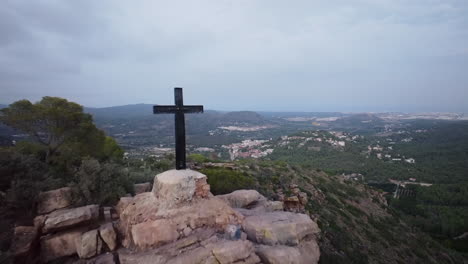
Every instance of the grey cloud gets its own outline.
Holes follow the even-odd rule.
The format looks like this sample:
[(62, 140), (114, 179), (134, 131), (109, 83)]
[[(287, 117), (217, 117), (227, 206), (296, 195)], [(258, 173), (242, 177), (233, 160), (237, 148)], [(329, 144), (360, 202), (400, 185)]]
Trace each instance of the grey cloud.
[(0, 97), (6, 103), (23, 98), (37, 100), (43, 95), (63, 96), (89, 106), (104, 106), (133, 103), (164, 103), (163, 99), (169, 100), (172, 86), (185, 86), (188, 100), (204, 103), (209, 107), (222, 109), (347, 111), (355, 109), (380, 110), (396, 110), (400, 109), (468, 111), (465, 105), (468, 87), (468, 78), (463, 71), (468, 65), (468, 4), (462, 0), (380, 0), (328, 1), (321, 3), (314, 1), (268, 1), (264, 0), (136, 1), (71, 1), (45, 0), (33, 1), (8, 1), (0, 7)]

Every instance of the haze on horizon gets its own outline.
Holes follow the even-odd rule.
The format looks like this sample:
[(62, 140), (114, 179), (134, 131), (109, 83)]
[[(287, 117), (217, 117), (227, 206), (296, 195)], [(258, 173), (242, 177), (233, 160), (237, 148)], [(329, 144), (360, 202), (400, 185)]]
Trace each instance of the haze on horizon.
[(464, 0), (407, 0), (297, 1), (261, 0), (139, 1), (5, 0), (0, 7), (0, 103), (7, 104), (20, 99), (39, 100), (43, 96), (58, 96), (92, 107), (100, 107), (140, 103), (173, 104), (173, 87), (184, 87), (185, 104), (204, 104), (206, 109), (272, 111), (349, 111), (468, 112), (468, 2)]

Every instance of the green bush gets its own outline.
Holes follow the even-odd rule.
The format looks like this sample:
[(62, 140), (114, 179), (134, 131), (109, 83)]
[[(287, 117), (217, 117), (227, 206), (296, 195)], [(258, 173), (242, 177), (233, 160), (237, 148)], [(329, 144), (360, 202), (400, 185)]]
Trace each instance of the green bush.
[(211, 187), (211, 192), (216, 195), (229, 193), (239, 189), (254, 189), (254, 179), (246, 174), (242, 173), (236, 171), (223, 168), (211, 168), (201, 170), (201, 173), (207, 175), (208, 181)]
[(77, 202), (84, 204), (98, 203), (99, 204), (113, 204), (118, 201), (119, 198), (129, 192), (133, 192), (133, 185), (129, 179), (127, 171), (118, 164), (109, 162), (100, 164), (97, 160), (88, 158), (83, 160), (78, 172), (75, 174), (75, 183), (72, 185), (75, 191)]

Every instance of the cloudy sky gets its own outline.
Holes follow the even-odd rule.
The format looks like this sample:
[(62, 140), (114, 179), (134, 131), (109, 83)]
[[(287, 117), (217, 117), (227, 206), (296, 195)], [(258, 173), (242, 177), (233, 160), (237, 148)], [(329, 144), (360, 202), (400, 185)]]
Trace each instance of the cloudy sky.
[(204, 104), (207, 109), (235, 110), (308, 111), (445, 111), (468, 112), (468, 0), (329, 0), (325, 1), (243, 0), (130, 1), (106, 0), (2, 0), (0, 7), (0, 103), (8, 103), (24, 98), (35, 101), (46, 95), (63, 97), (87, 106), (97, 107), (141, 103), (169, 104), (173, 102), (173, 87), (184, 87), (184, 96), (186, 104)]

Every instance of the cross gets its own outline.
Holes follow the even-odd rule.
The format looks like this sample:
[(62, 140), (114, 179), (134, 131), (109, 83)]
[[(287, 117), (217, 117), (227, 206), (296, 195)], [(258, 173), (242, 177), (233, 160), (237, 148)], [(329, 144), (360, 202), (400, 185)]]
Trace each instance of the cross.
[(175, 113), (175, 137), (176, 159), (176, 169), (179, 170), (186, 169), (186, 153), (185, 130), (185, 113), (203, 113), (203, 105), (183, 105), (183, 99), (182, 88), (174, 88), (175, 105), (157, 105), (153, 106), (153, 114), (158, 114)]

